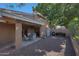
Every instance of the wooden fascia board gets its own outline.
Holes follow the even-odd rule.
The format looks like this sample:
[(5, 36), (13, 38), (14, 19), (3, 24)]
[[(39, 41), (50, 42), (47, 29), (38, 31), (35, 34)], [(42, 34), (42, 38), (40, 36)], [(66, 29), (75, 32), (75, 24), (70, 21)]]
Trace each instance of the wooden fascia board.
[[(2, 13), (3, 16), (7, 16), (12, 18), (19, 19), (19, 20), (29, 22), (37, 24), (44, 25), (44, 22), (39, 21), (39, 22), (28, 18), (20, 17), (16, 15), (12, 15), (4, 13)], [(27, 19), (27, 20), (26, 21), (26, 19)]]
[(6, 21), (1, 19), (0, 18), (0, 22), (5, 23), (6, 23)]

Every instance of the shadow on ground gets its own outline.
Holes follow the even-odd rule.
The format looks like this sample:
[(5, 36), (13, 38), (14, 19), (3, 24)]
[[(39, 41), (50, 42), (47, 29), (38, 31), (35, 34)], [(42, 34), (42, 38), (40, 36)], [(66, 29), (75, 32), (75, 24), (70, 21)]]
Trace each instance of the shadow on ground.
[(67, 37), (66, 42), (66, 46), (64, 54), (66, 56), (76, 56), (76, 55), (72, 42), (70, 37)]
[(53, 38), (43, 39), (33, 44), (23, 48), (17, 51), (15, 51), (17, 52), (9, 55), (18, 55), (23, 56), (21, 55), (28, 56), (41, 56), (46, 55), (47, 52), (55, 51), (56, 52), (60, 52), (63, 48), (60, 46), (63, 44), (64, 40), (63, 38), (55, 37), (51, 37)]

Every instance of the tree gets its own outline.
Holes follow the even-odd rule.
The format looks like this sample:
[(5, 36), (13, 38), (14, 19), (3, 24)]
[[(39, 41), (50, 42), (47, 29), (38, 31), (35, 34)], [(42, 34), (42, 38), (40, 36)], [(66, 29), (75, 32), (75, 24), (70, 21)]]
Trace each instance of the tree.
[[(71, 32), (73, 36), (74, 36), (78, 35), (76, 36), (79, 37), (78, 32), (79, 34), (79, 4), (75, 3), (63, 3), (59, 4), (61, 3), (57, 3), (49, 4), (50, 3), (46, 4), (45, 3), (41, 4), (40, 3), (35, 7), (33, 9), (39, 12), (45, 16), (47, 18), (49, 22), (51, 27), (53, 27), (55, 24), (55, 26), (58, 25), (62, 25), (67, 27)], [(76, 21), (74, 20), (77, 19)], [(76, 31), (76, 32), (75, 33), (75, 31)], [(78, 39), (79, 39), (79, 38), (78, 38)]]

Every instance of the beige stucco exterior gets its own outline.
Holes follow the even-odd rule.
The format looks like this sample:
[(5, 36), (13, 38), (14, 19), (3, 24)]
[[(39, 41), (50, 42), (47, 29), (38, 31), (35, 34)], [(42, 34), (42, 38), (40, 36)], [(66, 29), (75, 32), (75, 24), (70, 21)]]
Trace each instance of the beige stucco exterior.
[[(45, 34), (45, 30), (48, 27), (48, 23), (42, 19), (40, 19), (35, 17), (35, 18), (32, 19), (22, 18), (22, 16), (19, 15), (17, 16), (15, 14), (14, 15), (11, 14), (11, 16), (8, 14), (6, 15), (6, 13), (5, 14), (3, 14), (2, 18), (0, 18), (1, 21), (0, 21), (0, 46), (7, 45), (8, 43), (15, 43), (15, 46), (17, 50), (19, 48), (21, 47), (21, 44), (22, 44), (22, 38), (23, 38), (23, 34), (27, 32), (35, 31), (38, 37), (43, 37), (44, 34)], [(20, 16), (21, 18), (18, 17)], [(13, 12), (13, 11), (10, 11)], [(41, 22), (43, 22), (41, 23)], [(23, 32), (25, 32), (23, 33)], [(7, 16), (8, 15), (8, 16)], [(15, 15), (15, 16), (14, 15)], [(10, 16), (10, 17), (9, 17)], [(20, 19), (20, 20), (19, 20)]]
[(15, 36), (15, 26), (16, 25), (12, 24), (0, 23), (0, 46), (6, 45), (6, 44), (14, 42)]
[(16, 23), (15, 26), (15, 43), (16, 49), (20, 48), (22, 43), (22, 24), (20, 23)]
[(45, 31), (45, 26), (46, 25), (42, 26), (37, 27), (39, 26), (35, 27), (37, 26), (33, 26), (25, 24), (27, 26), (23, 26), (23, 24), (21, 23), (16, 22), (16, 23), (11, 24), (13, 23), (9, 24), (11, 23), (6, 24), (8, 23), (0, 23), (0, 46), (7, 45), (9, 43), (15, 43), (15, 45), (16, 49), (20, 48), (22, 43), (22, 40), (23, 30), (27, 30), (27, 32), (32, 31), (36, 31), (38, 36), (41, 37), (43, 37), (44, 33), (45, 35), (44, 29)]
[[(8, 23), (4, 23), (0, 22), (0, 46), (6, 45), (10, 43), (15, 43), (15, 45), (17, 49), (21, 47), (22, 40), (22, 36), (23, 32), (22, 34), (23, 30), (27, 30), (27, 32), (32, 31), (36, 31), (38, 36), (41, 37), (43, 36), (45, 28), (44, 26), (38, 26), (40, 27), (36, 26), (33, 26), (25, 24), (24, 25), (21, 23), (16, 22), (15, 24), (13, 23), (14, 24), (10, 23), (12, 24)], [(42, 34), (42, 32), (43, 32), (43, 33)]]

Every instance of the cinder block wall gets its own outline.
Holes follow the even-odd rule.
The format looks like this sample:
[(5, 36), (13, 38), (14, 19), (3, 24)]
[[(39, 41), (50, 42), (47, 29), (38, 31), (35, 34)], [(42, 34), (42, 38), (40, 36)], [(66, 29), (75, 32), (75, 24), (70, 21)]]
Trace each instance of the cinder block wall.
[(3, 23), (0, 23), (0, 47), (10, 43), (15, 41), (15, 25)]

